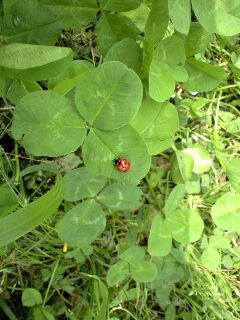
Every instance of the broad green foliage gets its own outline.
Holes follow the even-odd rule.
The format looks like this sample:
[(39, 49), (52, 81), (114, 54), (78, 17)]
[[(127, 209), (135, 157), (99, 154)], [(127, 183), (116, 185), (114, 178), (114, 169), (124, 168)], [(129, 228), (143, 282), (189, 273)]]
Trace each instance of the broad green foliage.
[(197, 60), (193, 58), (188, 58), (185, 66), (188, 73), (189, 78), (187, 82), (185, 84), (186, 89), (190, 91), (195, 91), (204, 92), (212, 90), (218, 86), (222, 81), (226, 79), (227, 75), (224, 70), (223, 68), (217, 66), (211, 65), (202, 61)]
[(221, 256), (218, 250), (211, 246), (208, 246), (203, 252), (201, 256), (201, 260), (204, 265), (204, 266), (213, 271), (217, 271), (221, 263)]
[(69, 64), (72, 60), (72, 50), (68, 48), (55, 47), (45, 46), (41, 46), (26, 44), (21, 44), (16, 43), (0, 47), (0, 65), (8, 76), (14, 77), (25, 80), (39, 80), (48, 79), (64, 71), (64, 70)]
[(83, 61), (75, 60), (68, 65), (67, 69), (59, 75), (55, 77), (48, 80), (48, 89), (52, 89), (52, 90), (64, 95), (65, 95), (74, 88), (76, 87), (82, 76), (85, 72), (90, 71), (90, 67), (85, 63)]
[(142, 193), (141, 189), (134, 186), (121, 184), (122, 183), (114, 183), (109, 186), (108, 186), (101, 192), (97, 198), (97, 200), (107, 207), (113, 211), (124, 210), (136, 209), (141, 205), (140, 201), (139, 201), (142, 194)]
[(184, 43), (186, 55), (187, 57), (192, 56), (198, 53), (204, 53), (205, 50), (210, 42), (212, 37), (210, 33), (205, 30), (198, 22), (192, 22), (190, 26), (190, 30), (185, 39), (185, 43)]
[[(188, 74), (183, 66), (185, 62), (185, 54), (184, 45), (183, 41), (179, 38), (173, 35), (173, 36), (167, 38), (160, 42), (154, 52), (152, 61), (150, 66), (149, 79), (149, 93), (150, 97), (156, 101), (161, 102), (166, 100), (171, 97), (175, 88), (175, 80), (181, 82), (185, 82), (188, 78)], [(178, 47), (178, 50), (174, 49)]]
[(168, 14), (168, 1), (166, 0), (153, 0), (152, 3), (151, 10), (146, 23), (145, 28), (145, 35), (146, 39), (154, 44), (156, 44), (163, 38), (165, 33), (167, 29), (169, 17)]
[(116, 11), (120, 11), (118, 12), (125, 11), (129, 11), (135, 9), (140, 5), (141, 1), (142, 0), (100, 0), (100, 7), (105, 10)]
[(240, 195), (238, 194), (226, 193), (218, 199), (211, 209), (211, 213), (214, 223), (220, 228), (224, 230), (234, 231), (239, 232), (240, 230), (240, 218), (239, 220), (240, 212)]
[[(122, 128), (114, 131), (104, 131), (96, 129), (91, 129), (83, 145), (83, 156), (84, 162), (88, 170), (96, 174), (99, 174), (125, 183), (136, 184), (146, 175), (150, 167), (150, 156), (148, 155), (147, 148), (143, 140), (135, 130), (130, 126), (126, 126)], [(117, 171), (114, 166), (113, 160), (120, 156), (124, 157), (130, 161), (130, 171), (122, 173)]]
[(134, 263), (130, 263), (130, 272), (133, 279), (137, 282), (151, 282), (156, 277), (157, 273), (157, 269), (155, 264), (147, 261), (135, 261)]
[(8, 185), (4, 184), (5, 185), (0, 185), (0, 196), (1, 194), (0, 201), (0, 217), (3, 216), (17, 208), (19, 204), (19, 200), (17, 195), (15, 193)]
[(102, 233), (105, 228), (106, 222), (105, 215), (98, 203), (93, 200), (87, 200), (75, 206), (69, 211), (65, 215), (62, 219), (58, 228), (59, 237), (65, 242), (72, 246), (79, 246), (83, 244), (90, 244)]
[(239, 194), (240, 192), (240, 159), (231, 159), (227, 165), (226, 172), (231, 185)]
[(97, 2), (94, 0), (38, 0), (53, 12), (58, 18), (62, 28), (78, 30), (83, 26), (88, 24), (93, 21), (95, 17), (98, 10), (97, 6)]
[(65, 190), (64, 195), (64, 199), (68, 201), (72, 201), (72, 202), (80, 200), (97, 195), (97, 194), (105, 185), (107, 181), (105, 177), (98, 176), (88, 171), (83, 167), (67, 172), (63, 179), (64, 188)]
[(226, 36), (230, 36), (240, 33), (240, 4), (238, 0), (212, 0), (210, 5), (208, 0), (204, 0), (200, 1), (196, 0), (192, 0), (193, 9), (199, 21), (207, 31), (214, 32)]
[(1, 247), (12, 242), (35, 228), (51, 215), (55, 212), (62, 201), (63, 197), (63, 189), (61, 176), (58, 173), (56, 183), (52, 189), (35, 201), (29, 204), (15, 212), (8, 215), (4, 217), (0, 218), (0, 245)]
[(142, 96), (142, 85), (140, 80), (137, 75), (123, 64), (119, 62), (107, 62), (98, 68), (83, 75), (80, 80), (76, 92), (76, 104), (80, 113), (89, 124), (99, 129), (110, 130), (114, 130), (122, 127), (131, 121), (138, 111), (141, 104)]
[(125, 38), (115, 43), (109, 50), (106, 55), (104, 59), (104, 62), (111, 61), (119, 61), (125, 64), (128, 68), (132, 69), (138, 74), (140, 73), (142, 64), (142, 53), (140, 48), (138, 44), (132, 39)]
[(113, 44), (125, 38), (130, 38), (135, 39), (139, 32), (137, 28), (130, 19), (125, 16), (121, 15), (115, 15), (106, 13), (102, 15), (97, 24), (96, 29), (97, 42), (99, 51), (104, 55), (106, 54), (108, 50), (112, 47)]
[(3, 21), (3, 34), (5, 43), (28, 43), (48, 45), (54, 45), (58, 38), (61, 32), (61, 26), (59, 23), (57, 16), (46, 7), (42, 5), (36, 0), (30, 0), (32, 1), (25, 0), (17, 1), (19, 0), (10, 1), (11, 5), (9, 7), (7, 4), (8, 0), (4, 0), (5, 7)]
[(76, 150), (81, 145), (86, 134), (85, 124), (78, 114), (72, 102), (58, 94), (52, 91), (43, 91), (30, 93), (21, 99), (16, 108), (14, 115), (14, 119), (12, 127), (12, 133), (15, 139), (19, 140), (22, 139), (22, 143), (24, 147), (29, 152), (35, 155), (54, 156), (64, 155)]
[(191, 20), (191, 5), (190, 0), (168, 0), (169, 15), (174, 25), (175, 29), (179, 32), (184, 34), (188, 34)]

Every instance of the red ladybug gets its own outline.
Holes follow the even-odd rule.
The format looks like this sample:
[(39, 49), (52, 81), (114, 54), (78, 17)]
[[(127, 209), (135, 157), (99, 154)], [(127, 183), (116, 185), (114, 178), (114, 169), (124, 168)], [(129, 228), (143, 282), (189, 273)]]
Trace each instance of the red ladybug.
[(126, 172), (130, 170), (130, 164), (128, 160), (122, 157), (115, 159), (114, 160), (114, 165), (117, 170), (121, 172)]

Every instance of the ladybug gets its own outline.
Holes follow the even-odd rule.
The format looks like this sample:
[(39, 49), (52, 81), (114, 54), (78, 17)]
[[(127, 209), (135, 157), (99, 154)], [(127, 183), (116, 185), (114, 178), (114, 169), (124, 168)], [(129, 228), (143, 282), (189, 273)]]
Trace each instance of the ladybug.
[(114, 165), (116, 169), (120, 172), (126, 172), (130, 170), (130, 164), (128, 160), (125, 158), (122, 157), (114, 159)]

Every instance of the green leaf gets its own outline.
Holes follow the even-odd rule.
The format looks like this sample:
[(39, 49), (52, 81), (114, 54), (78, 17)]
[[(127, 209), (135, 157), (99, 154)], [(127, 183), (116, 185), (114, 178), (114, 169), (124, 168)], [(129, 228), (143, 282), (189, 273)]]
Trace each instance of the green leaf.
[(48, 84), (48, 89), (52, 89), (52, 90), (64, 95), (77, 86), (78, 83), (82, 76), (85, 72), (90, 71), (90, 67), (85, 63), (81, 60), (75, 60), (71, 62), (66, 70), (65, 71), (56, 77), (49, 79)]
[(166, 309), (165, 314), (165, 320), (175, 320), (176, 318), (176, 307), (174, 305), (170, 304)]
[(192, 91), (204, 92), (213, 90), (214, 89), (223, 81), (227, 78), (227, 75), (222, 67), (220, 67), (196, 60), (193, 58), (188, 58), (185, 66), (188, 73), (189, 77), (188, 81), (184, 84), (187, 90)]
[(30, 316), (32, 320), (55, 320), (55, 317), (49, 312), (46, 309), (41, 306), (35, 306), (31, 309), (30, 314)]
[(202, 219), (198, 213), (198, 212), (192, 209), (179, 209), (168, 214), (167, 219), (169, 229), (172, 233), (173, 238), (177, 241), (183, 244), (187, 244), (199, 240), (203, 231), (204, 227), (204, 224)]
[(202, 174), (210, 170), (212, 164), (212, 160), (207, 150), (205, 149), (200, 145), (193, 145), (192, 148), (188, 148), (183, 150), (182, 152), (189, 155), (193, 158), (194, 163), (193, 168), (193, 172), (197, 174)]
[(191, 5), (190, 0), (168, 0), (168, 3), (169, 15), (172, 21), (174, 26), (177, 31), (183, 34), (188, 34), (191, 21)]
[(174, 183), (179, 184), (183, 183), (187, 181), (191, 178), (193, 170), (194, 161), (192, 157), (182, 151), (176, 150), (175, 152), (175, 156), (173, 159), (171, 167), (171, 175)]
[(27, 80), (44, 80), (55, 76), (64, 71), (64, 70), (72, 60), (73, 55), (72, 50), (68, 48), (56, 47), (43, 46), (27, 44), (15, 43), (0, 47), (0, 66), (3, 67), (4, 71), (8, 76), (12, 77), (16, 77), (20, 79)]
[(163, 210), (164, 210), (166, 216), (178, 208), (183, 200), (185, 196), (186, 190), (185, 191), (185, 186), (184, 184), (180, 184), (176, 186), (175, 186), (171, 192), (166, 202)]
[(5, 76), (2, 68), (0, 68), (0, 97), (3, 97), (5, 94), (5, 90), (6, 78)]
[(78, 246), (84, 244), (90, 244), (97, 239), (98, 236), (104, 231), (106, 223), (105, 215), (98, 203), (93, 200), (87, 200), (75, 206), (69, 211), (68, 211), (60, 222), (59, 227), (58, 233), (61, 240), (67, 243), (72, 246)]
[(185, 47), (186, 55), (187, 57), (192, 56), (198, 53), (204, 53), (205, 49), (206, 49), (210, 42), (212, 37), (211, 33), (207, 32), (198, 22), (192, 22), (190, 28), (189, 32), (185, 40)]
[(145, 251), (143, 247), (136, 246), (132, 246), (119, 255), (119, 259), (129, 262), (132, 262), (139, 261), (143, 260), (145, 255)]
[(138, 44), (132, 39), (125, 38), (115, 43), (109, 50), (106, 55), (104, 59), (104, 62), (111, 61), (119, 61), (125, 64), (128, 68), (132, 69), (137, 73), (139, 74), (141, 70), (142, 62), (142, 53), (140, 48)]
[(226, 173), (230, 183), (235, 190), (239, 193), (240, 193), (240, 159), (235, 158), (237, 159), (232, 159), (228, 162), (226, 170)]
[(157, 215), (154, 219), (152, 223), (148, 240), (148, 252), (149, 252), (151, 256), (159, 257), (168, 255), (171, 250), (172, 246), (172, 237), (170, 232), (169, 232), (167, 224), (164, 222), (160, 215)]
[(127, 185), (119, 183), (114, 183), (109, 186), (108, 186), (97, 196), (97, 200), (107, 207), (113, 211), (126, 210), (136, 209), (140, 207), (141, 204), (140, 199), (142, 193), (141, 189), (135, 186)]
[[(144, 142), (137, 132), (131, 126), (126, 126), (122, 128), (114, 131), (103, 131), (95, 129), (91, 129), (85, 141), (83, 147), (83, 156), (84, 162), (88, 170), (96, 174), (99, 174), (114, 179), (118, 180), (126, 184), (137, 184), (147, 173), (150, 167), (151, 159), (147, 152), (147, 148)], [(126, 172), (119, 172), (114, 166), (113, 160), (119, 157), (125, 157), (130, 163), (130, 170)]]
[(112, 11), (117, 11), (119, 12), (124, 11), (128, 11), (136, 9), (140, 4), (141, 2), (141, 0), (100, 0), (100, 5), (102, 9)]
[(116, 15), (104, 13), (101, 17), (97, 23), (96, 28), (97, 43), (99, 50), (101, 54), (105, 55), (109, 49), (113, 46), (113, 44), (125, 38), (130, 38), (135, 39), (139, 32), (137, 28), (130, 19), (125, 16), (121, 15)]
[(37, 305), (41, 305), (43, 301), (41, 295), (39, 291), (33, 288), (25, 288), (22, 294), (22, 302), (23, 306), (30, 307), (36, 306)]
[(18, 197), (15, 193), (8, 185), (4, 184), (2, 185), (0, 185), (0, 216), (6, 215), (7, 214), (16, 209), (19, 205), (19, 201)]
[(42, 3), (58, 16), (60, 20), (61, 25), (63, 29), (68, 29), (79, 30), (81, 27), (86, 25), (95, 20), (95, 17), (98, 10), (96, 0), (40, 0), (41, 4)]
[(90, 125), (105, 130), (115, 130), (129, 123), (137, 113), (140, 107), (142, 99), (142, 84), (135, 72), (129, 69), (123, 64), (119, 62), (106, 62), (96, 69), (83, 75), (80, 80), (76, 92), (76, 104), (80, 113)]
[(183, 40), (173, 35), (162, 40), (157, 47), (154, 52), (153, 58), (150, 66), (149, 79), (149, 94), (152, 99), (159, 102), (163, 102), (169, 98), (172, 94), (175, 88), (175, 80), (182, 82), (187, 81), (188, 77), (187, 73), (183, 65), (185, 62), (185, 53), (184, 44)]
[(157, 155), (168, 149), (173, 145), (174, 141), (174, 137), (169, 138), (164, 140), (146, 140), (146, 144), (148, 149), (148, 153), (151, 155)]
[(131, 20), (136, 26), (139, 30), (140, 32), (144, 32), (146, 21), (147, 21), (150, 10), (147, 4), (146, 3), (142, 3), (134, 10), (132, 10), (128, 12), (123, 13), (124, 16), (126, 16), (131, 19)]
[(65, 200), (74, 202), (86, 198), (95, 196), (105, 185), (108, 180), (104, 177), (98, 176), (88, 171), (85, 167), (83, 167), (67, 172), (63, 179), (64, 189), (65, 190), (64, 195)]
[(204, 266), (212, 271), (216, 271), (219, 269), (221, 262), (221, 256), (218, 250), (210, 246), (203, 251), (203, 252), (201, 256), (201, 260)]
[(131, 123), (134, 128), (138, 131), (147, 143), (157, 140), (163, 140), (171, 138), (175, 133), (178, 128), (179, 124), (178, 114), (174, 106), (170, 102), (160, 103), (156, 102), (149, 98), (144, 99), (141, 107), (137, 115)]
[(106, 279), (107, 283), (110, 287), (114, 286), (120, 283), (124, 280), (126, 276), (129, 272), (129, 266), (128, 262), (124, 261), (120, 261), (110, 267), (108, 271)]
[(12, 126), (12, 133), (15, 139), (22, 139), (22, 143), (25, 149), (30, 153), (37, 156), (57, 156), (64, 155), (76, 150), (82, 143), (86, 135), (85, 123), (77, 112), (73, 103), (57, 93), (52, 91), (43, 91), (41, 92), (35, 92), (25, 95), (20, 101), (16, 107)]
[(62, 180), (60, 175), (58, 175), (56, 182), (53, 188), (38, 199), (15, 212), (4, 217), (0, 218), (0, 247), (4, 246), (10, 243), (32, 230), (40, 224), (52, 214), (54, 213), (62, 201), (63, 197), (63, 191)]
[(240, 131), (240, 118), (238, 118), (236, 119), (225, 123), (225, 125), (224, 125), (227, 132), (230, 133), (234, 134), (235, 133), (239, 133)]
[(167, 30), (168, 22), (169, 18), (168, 13), (168, 0), (153, 0), (152, 3), (151, 10), (146, 23), (145, 28), (145, 36), (147, 40), (153, 42), (151, 43), (156, 44), (161, 40), (162, 40)]
[(232, 36), (238, 34), (240, 31), (240, 5), (239, 0), (212, 0), (210, 5), (208, 0), (192, 0), (192, 5), (196, 16), (199, 21), (207, 31), (216, 33), (225, 36)]
[(155, 264), (147, 261), (136, 261), (130, 263), (130, 272), (133, 279), (137, 282), (151, 282), (156, 277), (157, 273), (157, 269)]
[(22, 1), (15, 0), (12, 5), (4, 9), (3, 26), (3, 34), (5, 43), (28, 43), (48, 45), (54, 45), (57, 41), (61, 33), (61, 26), (56, 15), (47, 8), (39, 3), (37, 0), (20, 0)]
[(240, 195), (238, 194), (226, 193), (218, 199), (211, 209), (211, 214), (214, 222), (219, 228), (230, 231), (240, 232)]
[(210, 246), (218, 249), (222, 249), (225, 250), (230, 249), (231, 245), (230, 243), (230, 239), (225, 238), (224, 236), (218, 235), (214, 235), (209, 238), (209, 244)]

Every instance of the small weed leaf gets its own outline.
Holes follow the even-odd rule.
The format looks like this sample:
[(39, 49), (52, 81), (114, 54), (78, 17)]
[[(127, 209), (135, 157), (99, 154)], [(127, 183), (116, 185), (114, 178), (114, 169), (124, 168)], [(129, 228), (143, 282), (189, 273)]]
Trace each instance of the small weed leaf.
[(55, 1), (57, 0), (38, 0), (48, 8), (57, 16), (60, 23), (62, 29), (68, 29), (79, 30), (83, 26), (85, 26), (94, 20), (95, 17), (98, 10), (97, 4), (95, 0), (84, 0), (86, 1), (78, 0), (69, 0), (65, 1), (61, 0)]
[(175, 184), (181, 184), (189, 180), (192, 176), (194, 163), (194, 159), (190, 155), (183, 152), (183, 151), (175, 150), (175, 155), (172, 161), (171, 171), (171, 175), (173, 180)]
[(203, 146), (198, 145), (194, 145), (190, 148), (184, 149), (183, 152), (184, 153), (189, 155), (193, 157), (194, 163), (193, 168), (193, 172), (197, 174), (202, 174), (210, 170), (212, 163), (212, 161), (207, 150), (202, 147)]
[(134, 262), (130, 262), (130, 272), (133, 279), (137, 282), (149, 282), (153, 281), (157, 274), (157, 269), (155, 264), (147, 261), (136, 261)]
[(192, 91), (205, 92), (210, 91), (216, 88), (221, 82), (227, 78), (227, 75), (222, 67), (217, 66), (209, 64), (205, 62), (197, 60), (193, 58), (188, 58), (185, 67), (188, 73), (189, 77), (188, 81), (184, 84), (187, 90)]
[(164, 222), (160, 215), (157, 215), (154, 219), (152, 223), (148, 240), (148, 252), (149, 252), (151, 256), (159, 257), (168, 255), (171, 250), (172, 246), (172, 236), (167, 223)]
[(239, 0), (230, 0), (232, 1), (224, 0), (212, 0), (210, 7), (208, 0), (197, 1), (199, 0), (192, 0), (192, 6), (197, 18), (199, 21), (207, 31), (216, 33), (225, 36), (232, 36), (238, 34), (240, 31), (240, 5)]
[(96, 175), (88, 171), (85, 167), (81, 167), (67, 172), (63, 179), (64, 189), (65, 190), (64, 195), (64, 199), (68, 201), (72, 201), (72, 202), (81, 200), (85, 198), (96, 196), (101, 189), (106, 185), (107, 179), (104, 177)]
[(33, 288), (26, 288), (28, 289), (24, 289), (22, 296), (22, 302), (23, 306), (32, 307), (37, 305), (41, 305), (43, 301), (41, 295), (39, 291)]
[(72, 246), (79, 246), (83, 244), (90, 244), (97, 239), (97, 238), (103, 231), (105, 229), (106, 223), (105, 215), (100, 206), (100, 205), (93, 200), (87, 200), (75, 206), (69, 211), (68, 211), (60, 222), (58, 229), (59, 236), (61, 240), (67, 243)]
[(106, 55), (104, 59), (104, 62), (111, 61), (119, 61), (126, 65), (128, 68), (132, 69), (138, 74), (140, 74), (142, 63), (142, 53), (139, 45), (132, 39), (130, 39), (126, 38), (119, 41), (114, 44), (109, 50)]
[(209, 269), (213, 271), (217, 271), (219, 269), (221, 262), (221, 255), (217, 249), (213, 247), (209, 246), (203, 251), (203, 252), (201, 256), (201, 260), (204, 266)]
[(230, 231), (240, 232), (240, 195), (238, 194), (226, 193), (218, 199), (211, 209), (211, 214), (214, 222), (219, 228)]
[(127, 261), (118, 261), (118, 262), (110, 267), (107, 274), (106, 280), (108, 285), (111, 287), (121, 283), (129, 273), (129, 265)]
[(76, 110), (74, 105), (71, 101), (52, 91), (43, 91), (41, 92), (35, 92), (25, 95), (19, 102), (14, 112), (14, 118), (12, 126), (12, 133), (15, 139), (20, 140), (27, 151), (32, 154), (38, 156), (49, 156), (54, 157), (67, 154), (77, 149), (82, 143), (86, 135), (86, 131), (85, 124)]
[(114, 183), (109, 186), (108, 186), (98, 195), (96, 199), (105, 206), (113, 211), (126, 210), (137, 209), (141, 205), (140, 198), (142, 194), (142, 193), (141, 189), (135, 186), (128, 185), (120, 183)]
[[(96, 174), (99, 174), (119, 181), (126, 184), (137, 184), (146, 175), (149, 170), (151, 161), (149, 154), (148, 154), (146, 145), (138, 133), (130, 126), (126, 126), (122, 128), (114, 131), (105, 131), (94, 129), (91, 130), (86, 139), (83, 146), (83, 156), (84, 162), (88, 170)], [(130, 170), (126, 172), (118, 172), (114, 166), (113, 160), (120, 156), (126, 158), (130, 163)]]
[(198, 212), (192, 209), (180, 209), (178, 210), (170, 213), (167, 217), (167, 221), (169, 230), (172, 234), (172, 237), (177, 241), (183, 244), (187, 244), (193, 242), (195, 242), (199, 240), (202, 234), (204, 228), (204, 224), (202, 219), (198, 213)]
[(180, 184), (176, 186), (175, 186), (173, 190), (171, 192), (165, 204), (164, 209), (163, 209), (166, 216), (177, 209), (179, 207), (185, 196), (186, 190), (185, 191), (185, 186), (184, 184)]
[(183, 34), (188, 34), (191, 21), (191, 5), (190, 0), (168, 0), (169, 15), (174, 25), (175, 29), (179, 32)]
[(5, 43), (28, 43), (48, 45), (54, 45), (58, 39), (61, 33), (61, 26), (59, 23), (58, 19), (54, 13), (36, 0), (31, 0), (30, 2), (27, 0), (22, 0), (21, 3), (18, 1), (10, 1), (10, 5), (5, 5), (6, 1), (4, 1), (4, 11), (3, 24), (2, 26), (3, 30), (3, 34)]
[(127, 17), (120, 14), (116, 15), (104, 13), (101, 17), (97, 23), (96, 27), (96, 31), (97, 41), (98, 48), (101, 54), (106, 55), (107, 51), (117, 42), (125, 38), (130, 38), (135, 39), (139, 31), (135, 25), (132, 20)]
[(105, 130), (114, 130), (124, 126), (130, 122), (137, 113), (140, 107), (142, 99), (142, 84), (135, 72), (129, 69), (124, 64), (114, 61), (116, 62), (106, 62), (96, 69), (83, 75), (76, 90), (76, 104), (80, 113), (89, 124), (94, 127)]
[(229, 161), (227, 165), (226, 172), (228, 178), (230, 183), (235, 190), (239, 193), (240, 193), (240, 159), (233, 159)]
[(133, 10), (137, 8), (140, 4), (142, 0), (130, 0), (132, 1), (124, 0), (100, 0), (99, 2), (102, 9), (109, 11), (114, 11), (121, 12)]
[(19, 200), (17, 195), (7, 184), (4, 184), (0, 185), (0, 217), (5, 215), (9, 213), (15, 209), (19, 206)]
[(4, 71), (7, 76), (14, 77), (25, 80), (45, 80), (50, 78), (56, 76), (65, 70), (71, 62), (73, 57), (73, 53), (71, 49), (58, 47), (44, 46), (29, 44), (14, 43), (0, 47), (0, 66), (3, 67)]
[(137, 246), (132, 246), (119, 255), (119, 259), (129, 262), (132, 262), (139, 261), (143, 260), (145, 255), (145, 251), (144, 248)]

